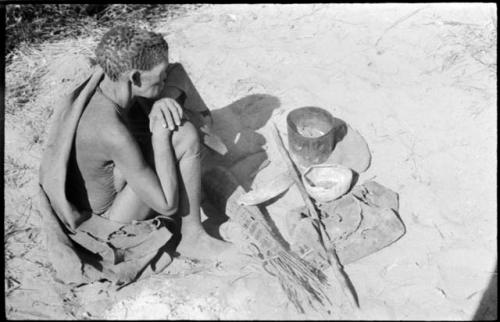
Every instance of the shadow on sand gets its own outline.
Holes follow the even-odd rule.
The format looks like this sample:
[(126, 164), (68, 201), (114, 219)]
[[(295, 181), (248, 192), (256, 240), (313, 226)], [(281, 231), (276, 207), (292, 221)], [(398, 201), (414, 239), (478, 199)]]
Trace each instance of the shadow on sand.
[[(267, 94), (254, 94), (244, 97), (224, 107), (212, 112), (214, 123), (213, 129), (225, 144), (228, 150), (224, 156), (206, 148), (202, 156), (202, 164), (203, 174), (218, 165), (223, 166), (231, 170), (244, 189), (249, 189), (256, 173), (268, 158), (267, 154), (263, 148), (266, 143), (265, 137), (257, 131), (265, 126), (270, 119), (274, 110), (280, 107), (280, 102), (278, 98)], [(219, 233), (219, 228), (221, 224), (228, 220), (227, 216), (205, 200), (202, 203), (202, 208), (207, 218), (203, 223), (205, 230), (215, 238), (222, 239)], [(211, 192), (203, 191), (204, 195)]]
[(498, 264), (496, 264), (494, 272), (490, 280), (488, 287), (484, 293), (479, 305), (473, 317), (473, 321), (490, 320), (497, 320), (498, 293), (497, 268)]

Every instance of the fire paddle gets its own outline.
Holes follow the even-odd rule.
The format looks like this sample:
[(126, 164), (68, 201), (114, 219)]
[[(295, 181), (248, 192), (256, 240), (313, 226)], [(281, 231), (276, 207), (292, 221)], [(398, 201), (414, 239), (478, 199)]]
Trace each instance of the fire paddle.
[(320, 217), (314, 205), (306, 191), (305, 188), (295, 167), (292, 159), (285, 147), (275, 124), (273, 122), (272, 133), (273, 137), (277, 145), (279, 151), (288, 169), (288, 172), (295, 182), (306, 205), (310, 216), (316, 224), (316, 228), (318, 232), (321, 245), (327, 255), (327, 259), (333, 270), (335, 276), (341, 287), (343, 293), (349, 300), (349, 302), (354, 309), (359, 310), (359, 306), (356, 299), (354, 292), (349, 286), (350, 282), (341, 264), (334, 248), (329, 252), (324, 242), (324, 236), (329, 239), (329, 237), (320, 219)]

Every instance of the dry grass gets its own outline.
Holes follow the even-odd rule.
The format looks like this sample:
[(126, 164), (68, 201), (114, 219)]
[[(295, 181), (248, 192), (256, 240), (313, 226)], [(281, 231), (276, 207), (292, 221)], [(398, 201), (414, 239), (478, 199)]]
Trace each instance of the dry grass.
[(446, 54), (443, 61), (442, 71), (452, 68), (469, 58), (473, 60), (486, 68), (494, 78), (496, 77), (497, 61), (497, 18), (492, 15), (491, 20), (483, 22), (485, 24), (471, 24), (449, 21), (440, 20), (440, 25), (447, 26), (447, 32), (440, 36), (441, 40), (441, 45), (436, 49), (439, 51), (443, 50)]
[[(129, 4), (106, 4), (102, 5), (88, 4), (13, 4), (7, 6), (6, 18), (6, 44), (7, 54), (19, 47), (31, 46), (49, 41), (50, 42), (58, 41), (70, 38), (77, 39), (92, 36), (96, 29), (106, 29), (118, 24), (127, 24), (154, 29), (159, 22), (177, 15), (188, 9), (197, 7), (192, 5), (159, 4), (155, 5)], [(7, 55), (8, 62), (11, 55)]]
[[(24, 50), (18, 50), (11, 63), (6, 66), (6, 93), (5, 97), (6, 107), (5, 111), (7, 129), (11, 124), (23, 129), (24, 135), (28, 137), (28, 145), (30, 149), (34, 146), (40, 147), (46, 134), (48, 121), (53, 112), (53, 108), (59, 96), (80, 79), (85, 76), (85, 71), (80, 66), (85, 62), (84, 57), (92, 56), (92, 47), (95, 43), (95, 39), (89, 38), (78, 40), (72, 39), (38, 45)], [(80, 72), (75, 69), (80, 68)]]
[(17, 159), (16, 159), (9, 155), (6, 155), (4, 162), (4, 175), (5, 185), (14, 188), (20, 188), (24, 186), (29, 180), (26, 176), (27, 172), (30, 168), (28, 165)]

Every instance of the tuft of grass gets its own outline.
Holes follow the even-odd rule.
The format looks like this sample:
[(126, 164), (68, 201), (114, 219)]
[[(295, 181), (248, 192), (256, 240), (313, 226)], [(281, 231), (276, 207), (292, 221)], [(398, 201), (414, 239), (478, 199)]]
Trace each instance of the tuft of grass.
[(49, 41), (53, 42), (70, 38), (75, 39), (88, 37), (94, 35), (96, 29), (107, 29), (119, 24), (126, 24), (154, 30), (158, 23), (198, 7), (198, 5), (158, 4), (153, 5), (133, 4), (11, 4), (6, 6), (6, 57), (8, 63), (10, 59), (10, 54), (17, 48), (24, 45), (32, 46)]

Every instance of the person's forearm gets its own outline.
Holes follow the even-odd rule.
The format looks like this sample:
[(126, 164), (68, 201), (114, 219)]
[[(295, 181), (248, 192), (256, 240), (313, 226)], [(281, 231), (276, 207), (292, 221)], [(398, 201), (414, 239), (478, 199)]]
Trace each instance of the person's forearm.
[(164, 196), (169, 209), (177, 209), (178, 203), (178, 182), (176, 164), (174, 151), (171, 145), (170, 138), (166, 132), (160, 133), (153, 133), (152, 140), (156, 172), (160, 181)]
[[(184, 92), (178, 88), (174, 86), (166, 86), (162, 92), (159, 98), (155, 99), (158, 100), (164, 98), (171, 98), (177, 101), (182, 107), (184, 103), (186, 97)], [(135, 98), (135, 103), (137, 103), (140, 108), (148, 115), (151, 111), (151, 109), (155, 101), (155, 100), (151, 99), (141, 98)]]

